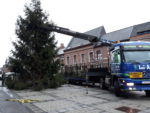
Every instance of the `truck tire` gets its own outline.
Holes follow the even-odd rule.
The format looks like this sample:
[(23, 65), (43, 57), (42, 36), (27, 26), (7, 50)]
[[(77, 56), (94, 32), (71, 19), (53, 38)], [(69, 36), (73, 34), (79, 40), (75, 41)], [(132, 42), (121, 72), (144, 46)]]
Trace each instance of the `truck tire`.
[(122, 92), (119, 84), (117, 80), (115, 80), (114, 85), (114, 92), (117, 97), (120, 97), (122, 94)]
[(106, 87), (104, 78), (100, 78), (100, 81), (99, 85), (100, 89), (108, 89)]
[(150, 90), (145, 90), (145, 93), (147, 97), (150, 97)]

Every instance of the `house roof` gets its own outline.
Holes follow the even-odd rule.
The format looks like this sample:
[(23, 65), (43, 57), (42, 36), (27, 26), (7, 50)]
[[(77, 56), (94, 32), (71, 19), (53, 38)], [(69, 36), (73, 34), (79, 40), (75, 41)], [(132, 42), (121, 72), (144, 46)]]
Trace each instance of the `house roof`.
[(102, 39), (113, 41), (121, 40), (125, 40), (129, 38), (130, 37), (134, 37), (138, 35), (138, 32), (146, 31), (150, 30), (150, 22), (145, 22), (147, 23), (144, 23), (136, 25), (122, 29), (112, 32), (106, 34), (102, 36)]
[[(131, 37), (133, 37), (139, 35), (138, 32), (146, 31), (150, 32), (150, 22), (145, 22), (147, 23), (143, 23), (141, 24), (135, 25), (122, 29), (108, 33), (106, 33), (104, 27), (102, 26), (86, 32), (84, 33), (91, 35), (97, 36), (99, 39), (100, 41), (100, 38), (104, 40), (114, 41), (123, 40), (127, 40)], [(78, 38), (75, 38), (73, 37), (65, 50), (70, 49), (81, 46), (85, 45), (90, 44), (90, 42), (86, 40)], [(99, 46), (97, 45), (101, 45), (101, 42), (98, 42), (96, 45)]]
[[(90, 44), (90, 42), (86, 40), (76, 37), (77, 38), (73, 37), (68, 45), (65, 50), (77, 47), (85, 45)], [(103, 26), (100, 26), (100, 27), (93, 29), (89, 31), (85, 32), (85, 34), (87, 34), (95, 36), (100, 37), (105, 34), (106, 34), (105, 30)]]
[(122, 29), (112, 32), (106, 34), (101, 37), (103, 39), (112, 41), (125, 40), (129, 38), (132, 32), (133, 28), (133, 26), (132, 26), (130, 27), (129, 27)]
[(150, 30), (150, 22), (145, 22), (147, 23), (144, 23), (136, 25), (133, 26), (133, 29), (130, 37), (133, 37), (139, 35), (137, 33), (139, 32), (146, 31)]

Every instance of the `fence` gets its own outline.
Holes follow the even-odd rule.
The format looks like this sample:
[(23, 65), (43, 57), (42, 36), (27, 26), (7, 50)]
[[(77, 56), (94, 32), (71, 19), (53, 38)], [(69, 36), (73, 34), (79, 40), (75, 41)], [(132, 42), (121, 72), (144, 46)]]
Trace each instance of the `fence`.
[(101, 64), (103, 63), (95, 62), (97, 63), (92, 62), (94, 63), (79, 64), (73, 65), (64, 66), (63, 68), (63, 72), (65, 77), (76, 77), (85, 78), (86, 77), (86, 73), (87, 73), (89, 69), (95, 68), (99, 69), (97, 68), (103, 68), (108, 67), (108, 62)]

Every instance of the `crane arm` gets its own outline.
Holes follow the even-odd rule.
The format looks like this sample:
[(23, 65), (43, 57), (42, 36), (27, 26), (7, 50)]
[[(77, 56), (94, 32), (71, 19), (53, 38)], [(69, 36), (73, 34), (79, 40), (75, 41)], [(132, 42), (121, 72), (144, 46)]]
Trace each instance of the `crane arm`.
[(103, 44), (109, 45), (113, 45), (112, 44), (113, 41), (102, 39), (98, 39), (98, 37), (91, 35), (83, 33), (73, 31), (67, 28), (65, 28), (57, 26), (51, 24), (47, 24), (49, 25), (41, 26), (43, 27), (41, 28), (46, 30), (55, 32), (67, 35), (72, 36), (76, 38), (78, 38), (90, 41), (90, 42), (95, 44), (95, 43), (99, 42)]
[(78, 38), (90, 41), (91, 42), (97, 42), (98, 41), (98, 37), (91, 35), (83, 33), (73, 31), (67, 28), (60, 27), (53, 25), (49, 24), (48, 26), (41, 27), (47, 30), (52, 31), (63, 34), (75, 37), (76, 38)]

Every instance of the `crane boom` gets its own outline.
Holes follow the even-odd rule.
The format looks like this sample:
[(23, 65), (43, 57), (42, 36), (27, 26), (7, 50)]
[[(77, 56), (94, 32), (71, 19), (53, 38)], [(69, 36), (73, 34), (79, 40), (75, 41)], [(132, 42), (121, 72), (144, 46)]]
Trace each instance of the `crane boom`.
[(76, 38), (78, 38), (90, 41), (91, 43), (95, 43), (99, 42), (103, 44), (111, 45), (113, 41), (102, 39), (100, 39), (96, 36), (91, 35), (87, 34), (74, 31), (71, 30), (67, 28), (56, 26), (52, 24), (47, 24), (49, 25), (42, 26), (42, 30), (43, 29), (55, 32), (67, 35), (72, 36)]
[(47, 30), (52, 31), (59, 33), (64, 34), (75, 37), (76, 38), (78, 38), (90, 41), (91, 42), (98, 42), (98, 37), (91, 35), (83, 33), (73, 31), (67, 28), (65, 28), (53, 25), (49, 24), (48, 26), (41, 27)]

